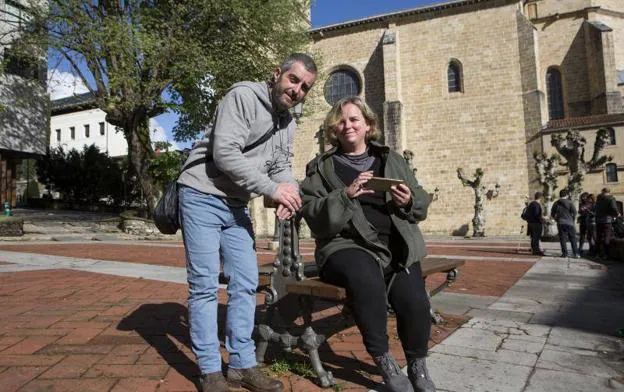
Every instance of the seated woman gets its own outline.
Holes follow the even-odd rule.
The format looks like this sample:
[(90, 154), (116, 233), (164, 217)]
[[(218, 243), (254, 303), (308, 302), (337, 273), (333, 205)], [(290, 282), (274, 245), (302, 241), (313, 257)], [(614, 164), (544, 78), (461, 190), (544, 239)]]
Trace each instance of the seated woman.
[[(417, 223), (425, 219), (430, 196), (418, 184), (411, 169), (402, 157), (388, 147), (375, 142), (380, 136), (376, 115), (359, 97), (348, 97), (337, 102), (329, 112), (324, 123), (325, 137), (336, 147), (317, 157), (307, 165), (306, 177), (301, 186), (303, 197), (302, 213), (310, 228), (316, 241), (316, 259), (322, 281), (346, 288), (348, 305), (351, 309), (367, 350), (374, 360), (390, 390), (398, 392), (431, 392), (436, 390), (427, 370), (425, 360), (430, 332), (430, 306), (419, 263), (426, 254), (424, 241)], [(398, 333), (408, 362), (408, 378), (402, 373), (396, 360), (389, 351), (387, 328), (388, 303), (392, 307), (396, 315)], [(392, 186), (388, 192), (377, 192), (366, 187), (367, 182), (372, 176), (399, 179), (405, 183)]]

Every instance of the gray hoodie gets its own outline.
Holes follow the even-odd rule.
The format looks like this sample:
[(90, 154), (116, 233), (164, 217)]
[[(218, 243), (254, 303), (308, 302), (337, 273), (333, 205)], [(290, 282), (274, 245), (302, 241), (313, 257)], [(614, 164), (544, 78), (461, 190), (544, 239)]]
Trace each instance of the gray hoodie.
[[(200, 164), (184, 171), (178, 179), (178, 184), (186, 185), (201, 192), (227, 198), (230, 204), (241, 205), (245, 204), (251, 199), (260, 195), (271, 196), (280, 182), (296, 183), (292, 176), (291, 152), (295, 129), (295, 122), (288, 111), (277, 114), (273, 108), (268, 85), (264, 82), (242, 82), (234, 85), (219, 104), (213, 122), (207, 126), (203, 139), (194, 145), (185, 165), (212, 155), (212, 162)], [(270, 131), (274, 131), (273, 136), (264, 143), (243, 154), (242, 150)]]

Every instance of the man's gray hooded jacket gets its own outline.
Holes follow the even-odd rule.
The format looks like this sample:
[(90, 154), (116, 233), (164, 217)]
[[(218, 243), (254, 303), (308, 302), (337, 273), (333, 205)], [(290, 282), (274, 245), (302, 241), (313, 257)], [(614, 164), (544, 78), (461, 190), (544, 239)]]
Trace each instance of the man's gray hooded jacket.
[[(206, 163), (200, 164), (184, 171), (179, 177), (178, 184), (186, 185), (201, 192), (227, 198), (231, 204), (246, 204), (250, 199), (261, 195), (270, 196), (276, 191), (278, 183), (283, 182), (296, 183), (292, 176), (291, 152), (295, 129), (295, 123), (288, 110), (277, 114), (273, 106), (268, 85), (263, 82), (242, 82), (234, 85), (219, 104), (213, 122), (208, 125), (203, 139), (195, 144), (185, 164), (209, 157)], [(274, 132), (273, 136), (260, 146), (244, 153), (241, 151), (268, 132)]]

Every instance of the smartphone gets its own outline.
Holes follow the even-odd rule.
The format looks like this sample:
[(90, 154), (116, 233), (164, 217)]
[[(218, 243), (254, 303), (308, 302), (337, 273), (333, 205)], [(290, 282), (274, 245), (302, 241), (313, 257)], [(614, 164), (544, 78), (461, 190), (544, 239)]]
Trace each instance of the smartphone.
[(397, 185), (405, 183), (403, 180), (386, 178), (380, 177), (371, 177), (362, 187), (369, 189), (377, 191), (389, 191), (392, 185)]

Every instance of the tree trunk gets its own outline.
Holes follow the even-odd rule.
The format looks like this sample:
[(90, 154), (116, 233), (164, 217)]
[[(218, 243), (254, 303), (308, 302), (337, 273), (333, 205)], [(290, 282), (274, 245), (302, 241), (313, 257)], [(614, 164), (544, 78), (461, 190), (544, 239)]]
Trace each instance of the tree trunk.
[(153, 181), (149, 173), (149, 166), (154, 153), (150, 140), (149, 119), (146, 115), (136, 114), (131, 121), (127, 122), (124, 131), (128, 145), (128, 158), (137, 176), (141, 187), (143, 199), (146, 202), (148, 218), (152, 216), (157, 202), (157, 198)]

